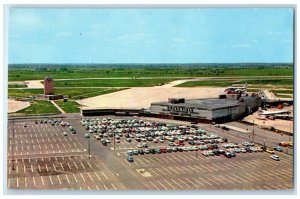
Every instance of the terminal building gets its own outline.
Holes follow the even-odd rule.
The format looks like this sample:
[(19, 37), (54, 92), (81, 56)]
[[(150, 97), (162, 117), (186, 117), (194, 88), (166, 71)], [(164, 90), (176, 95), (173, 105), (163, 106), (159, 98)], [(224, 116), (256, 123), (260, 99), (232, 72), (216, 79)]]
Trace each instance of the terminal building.
[(193, 99), (187, 100), (183, 98), (171, 98), (165, 102), (159, 102), (151, 103), (151, 106), (149, 110), (144, 112), (147, 114), (158, 117), (172, 119), (173, 119), (202, 122), (224, 122), (239, 119), (257, 110), (261, 105), (261, 98), (257, 95), (253, 93), (250, 97), (246, 94), (242, 95), (238, 94), (230, 94), (226, 95), (222, 95), (218, 98), (210, 99)]

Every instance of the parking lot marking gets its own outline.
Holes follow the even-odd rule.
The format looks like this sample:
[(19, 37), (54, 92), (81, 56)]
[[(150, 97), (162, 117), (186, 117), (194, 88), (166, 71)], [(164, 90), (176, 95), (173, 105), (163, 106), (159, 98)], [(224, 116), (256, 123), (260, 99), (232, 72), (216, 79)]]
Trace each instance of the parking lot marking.
[(204, 179), (204, 177), (200, 178), (202, 177), (197, 178), (202, 181), (211, 186), (213, 186), (211, 183)]
[(98, 180), (102, 182), (102, 181), (96, 172), (94, 172), (94, 173), (98, 179)]
[(180, 178), (178, 178), (176, 179), (180, 181), (188, 187), (190, 188), (190, 186), (184, 181)]
[(103, 171), (101, 172), (102, 174), (106, 179), (107, 181), (108, 179), (106, 175), (105, 175)]
[(195, 167), (202, 171), (203, 172), (207, 172), (204, 170), (200, 167), (196, 165), (193, 166)]
[(35, 187), (36, 186), (35, 177), (32, 177), (33, 181), (33, 186)]
[(47, 164), (45, 164), (47, 172), (49, 172), (49, 170)]
[(85, 167), (83, 163), (81, 162), (80, 162), (83, 168), (84, 170), (85, 168)]
[[(18, 173), (18, 165), (16, 165), (16, 173)], [(17, 160), (16, 158), (16, 162), (17, 164)]]
[(116, 191), (117, 189), (113, 183), (111, 183), (112, 186)]
[(191, 178), (199, 184), (203, 186), (205, 186), (205, 185), (195, 178)]
[(151, 174), (155, 174), (156, 176), (160, 176), (151, 168), (147, 168), (153, 173)]
[(89, 173), (87, 173), (88, 177), (92, 180), (90, 181), (94, 181), (92, 177), (91, 177)]
[(171, 187), (172, 187), (173, 190), (177, 189), (176, 188), (166, 180), (164, 179), (165, 182)]
[(107, 190), (109, 189), (103, 184), (104, 188)]
[(67, 175), (65, 173), (66, 180), (67, 178), (68, 183), (70, 183), (70, 181)]
[(184, 179), (187, 181), (195, 187), (197, 187), (194, 183), (187, 178)]
[(151, 181), (148, 182), (151, 183), (157, 190), (161, 190)]
[(40, 176), (42, 183), (43, 187), (44, 185), (44, 183), (43, 176)]
[[(62, 169), (63, 171), (64, 169), (64, 168), (61, 162), (60, 165)], [(71, 171), (71, 168), (68, 162), (67, 164)]]
[(19, 186), (19, 178), (16, 178), (17, 182), (17, 189)]
[(77, 170), (78, 170), (78, 166), (77, 166), (76, 162), (73, 162), (73, 163)]
[(92, 169), (92, 167), (89, 162), (87, 162), (88, 166)]
[(173, 174), (169, 171), (167, 171), (169, 170), (163, 167), (160, 168), (163, 169), (163, 170), (171, 175)]
[(59, 176), (60, 175), (56, 175), (58, 179), (60, 185), (61, 184), (62, 184), (60, 179)]
[[(159, 168), (156, 168), (157, 172), (158, 171), (163, 175), (167, 175), (166, 172), (161, 171)], [(164, 169), (165, 170), (163, 167), (160, 169)], [(168, 173), (170, 174), (169, 171)]]
[(168, 188), (162, 184), (159, 180), (155, 181), (160, 184), (165, 190), (168, 190)]
[(53, 185), (54, 184), (50, 175), (48, 177), (50, 181), (51, 185)]
[(184, 166), (181, 166), (181, 170), (184, 170), (191, 174), (193, 174), (193, 172), (189, 170)]
[(73, 172), (73, 176), (77, 184), (77, 182), (78, 182), (76, 177), (74, 173)]

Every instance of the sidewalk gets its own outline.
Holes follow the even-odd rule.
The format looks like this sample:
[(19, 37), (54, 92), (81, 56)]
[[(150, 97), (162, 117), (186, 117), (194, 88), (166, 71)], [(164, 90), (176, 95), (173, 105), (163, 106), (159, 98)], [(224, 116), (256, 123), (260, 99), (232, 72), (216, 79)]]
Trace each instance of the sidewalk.
[(50, 100), (50, 101), (61, 113), (65, 113), (65, 111), (58, 106), (55, 102), (55, 101)]

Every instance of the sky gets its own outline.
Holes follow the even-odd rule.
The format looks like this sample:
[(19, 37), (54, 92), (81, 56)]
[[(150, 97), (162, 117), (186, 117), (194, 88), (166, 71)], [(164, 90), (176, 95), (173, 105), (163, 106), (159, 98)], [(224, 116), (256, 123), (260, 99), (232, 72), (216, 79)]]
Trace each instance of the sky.
[(212, 8), (176, 9), (117, 9), (41, 8), (10, 8), (8, 22), (8, 63), (15, 63), (239, 63), (243, 62), (249, 63), (253, 62), (268, 63), (293, 63), (293, 8)]

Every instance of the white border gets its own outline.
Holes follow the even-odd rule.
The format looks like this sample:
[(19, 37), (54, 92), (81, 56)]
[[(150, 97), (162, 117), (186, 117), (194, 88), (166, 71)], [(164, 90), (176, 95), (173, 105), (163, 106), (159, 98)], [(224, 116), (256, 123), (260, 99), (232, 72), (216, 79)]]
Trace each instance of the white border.
[[(66, 7), (69, 6), (81, 7), (79, 6), (116, 7), (152, 7), (153, 4), (159, 5), (165, 7), (198, 7), (202, 6), (207, 7), (211, 6), (222, 7), (228, 7), (232, 6), (236, 7), (237, 3), (240, 7), (249, 6), (255, 4), (266, 7), (271, 6), (278, 6), (278, 7), (290, 4), (291, 5), (298, 5), (298, 0), (280, 0), (276, 1), (272, 0), (222, 0), (204, 0), (200, 1), (194, 0), (146, 0), (142, 1), (138, 0), (129, 0), (125, 1), (119, 0), (102, 0), (100, 4), (98, 0), (53, 0), (49, 1), (45, 0), (43, 4), (41, 0), (2, 0), (2, 5), (0, 9), (2, 17), (3, 15), (3, 6), (6, 4), (17, 4), (27, 6), (35, 6), (32, 4), (36, 4), (40, 6), (44, 6), (57, 7), (57, 5)], [(217, 197), (224, 198), (257, 198), (265, 198), (269, 196), (261, 195), (245, 195), (241, 196), (237, 195), (227, 195), (223, 196), (219, 195), (203, 195), (199, 196), (195, 195), (184, 196), (180, 194), (176, 196), (175, 195), (169, 196), (176, 199), (185, 197), (194, 198), (204, 197), (202, 198), (213, 198)], [(2, 195), (3, 198), (38, 198), (38, 195)], [(4, 38), (4, 28), (2, 28), (0, 40), (3, 48), (3, 53), (1, 53), (1, 60), (3, 64), (5, 53), (4, 45), (6, 41)], [(0, 75), (0, 81), (2, 84), (0, 92), (2, 97), (6, 91), (5, 74)], [(133, 196), (127, 195), (126, 198), (133, 198), (146, 199), (156, 197), (168, 197), (163, 195), (160, 196), (156, 195), (141, 196), (137, 195)], [(296, 198), (297, 195), (284, 196), (275, 192), (271, 197), (274, 199), (279, 198)], [(75, 192), (76, 195), (68, 196), (54, 196), (60, 198), (80, 198), (85, 197), (79, 193), (81, 192)], [(0, 110), (3, 116), (6, 114), (7, 105), (2, 100), (0, 104)], [(2, 116), (3, 120), (0, 120), (1, 132), (4, 130), (5, 118), (7, 118)], [(0, 166), (0, 174), (3, 174), (3, 169), (6, 163), (4, 161)], [(0, 175), (1, 177), (0, 181), (2, 190), (3, 191), (4, 184), (2, 184), (3, 180), (3, 175)], [(91, 195), (90, 198), (98, 198), (104, 196)], [(46, 195), (42, 198), (53, 198), (53, 195)], [(298, 15), (296, 20), (297, 24), (297, 27), (299, 27)], [(295, 78), (298, 76), (299, 70), (296, 70)], [(106, 197), (115, 197), (112, 195), (103, 195)], [(298, 106), (295, 106), (296, 113), (298, 113)], [(298, 91), (296, 93), (295, 99), (298, 99)], [(299, 154), (299, 148), (296, 149), (296, 154)], [(299, 173), (298, 170), (296, 178), (299, 179)], [(297, 190), (299, 190), (299, 182), (297, 182)], [(295, 85), (297, 85), (297, 77), (295, 80)], [(151, 192), (146, 192), (143, 194), (151, 194)], [(0, 146), (3, 156), (3, 148)], [(2, 144), (4, 138), (1, 136)], [(6, 68), (2, 64), (2, 69)], [(1, 20), (2, 26), (3, 27), (3, 20)], [(297, 59), (298, 52), (295, 56)], [(298, 40), (296, 40), (296, 44), (298, 44)], [(298, 160), (295, 164), (298, 165)], [(173, 5), (166, 5), (171, 3)], [(300, 120), (296, 120), (297, 123)], [(121, 195), (116, 197), (122, 197)]]

